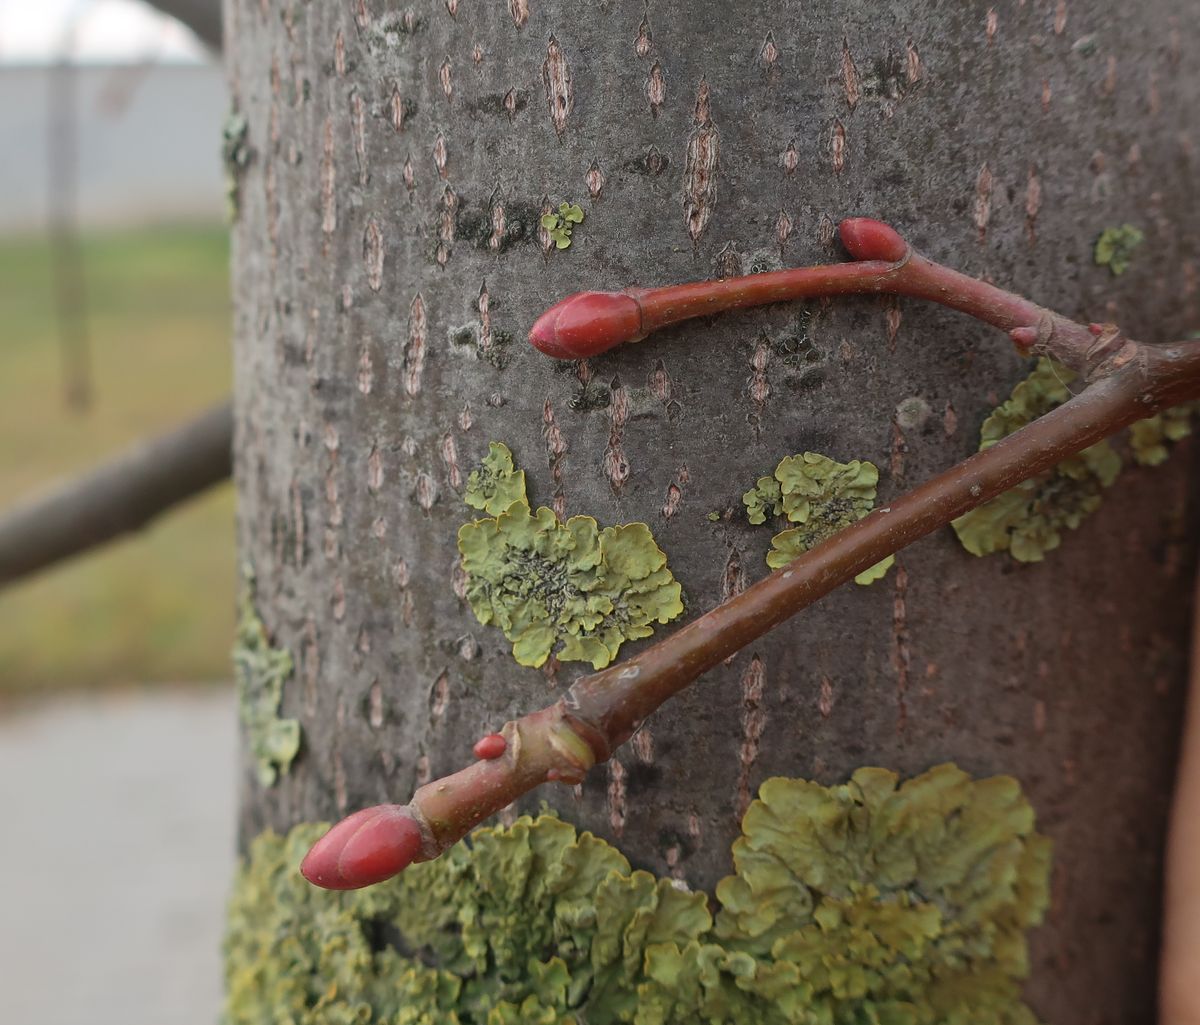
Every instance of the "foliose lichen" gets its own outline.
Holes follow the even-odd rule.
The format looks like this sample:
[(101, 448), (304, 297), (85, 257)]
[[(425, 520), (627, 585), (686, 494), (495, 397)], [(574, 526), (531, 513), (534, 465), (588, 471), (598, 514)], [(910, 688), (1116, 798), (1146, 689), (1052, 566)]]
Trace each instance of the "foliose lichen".
[(473, 508), (481, 510), (492, 516), (498, 516), (514, 504), (527, 501), (526, 480), (524, 471), (515, 469), (511, 451), (502, 444), (493, 442), (489, 446), (489, 451), (479, 467), (469, 475), (463, 501)]
[(1169, 455), (1168, 442), (1176, 442), (1192, 433), (1192, 417), (1200, 412), (1200, 403), (1192, 402), (1169, 408), (1154, 416), (1134, 423), (1130, 429), (1130, 440), (1133, 457), (1138, 464), (1145, 466), (1155, 466), (1165, 461)]
[(273, 785), (281, 774), (286, 774), (300, 747), (301, 726), (298, 720), (280, 717), (284, 681), (293, 673), (293, 661), (289, 651), (272, 647), (265, 627), (254, 607), (254, 576), (247, 571), (241, 598), (232, 656), (239, 712), (256, 765), (259, 781), (265, 787)]
[[(876, 466), (868, 461), (853, 460), (847, 463), (839, 463), (827, 456), (812, 452), (785, 457), (775, 469), (773, 476), (759, 478), (754, 488), (742, 495), (749, 523), (764, 524), (769, 517), (783, 517), (798, 526), (780, 532), (772, 538), (772, 549), (766, 556), (768, 566), (775, 569), (785, 566), (797, 557), (868, 514), (873, 509), (879, 475)], [(855, 577), (857, 584), (868, 584), (884, 576), (895, 560), (890, 556)]]
[(1034, 832), (1034, 813), (1015, 779), (1002, 776), (979, 780), (946, 763), (900, 785), (896, 773), (874, 767), (857, 770), (846, 785), (825, 788), (810, 782), (777, 778), (766, 781), (743, 821), (743, 836), (733, 846), (735, 873), (716, 887), (720, 904), (713, 935), (726, 950), (754, 958), (756, 987), (744, 974), (735, 987), (769, 999), (782, 990), (798, 1008), (751, 1019), (760, 1022), (900, 1023), (1033, 1022), (1034, 1014), (1019, 999), (1019, 981), (1029, 973), (1025, 931), (1040, 922), (1048, 901), (1050, 842)]
[[(1102, 441), (1065, 460), (1045, 474), (1030, 479), (953, 521), (952, 525), (962, 545), (978, 557), (1007, 549), (1018, 562), (1040, 562), (1046, 553), (1060, 546), (1062, 531), (1077, 528), (1083, 520), (1100, 506), (1103, 489), (1111, 485), (1121, 470), (1121, 457), (1108, 441)], [(994, 411), (981, 426), (981, 452), (1069, 399), (1075, 374), (1043, 357), (1029, 376), (1015, 386), (1009, 399)]]
[(654, 623), (667, 624), (683, 612), (681, 590), (647, 524), (635, 523), (600, 528), (591, 516), (575, 516), (561, 523), (550, 508), (531, 509), (526, 494), (524, 473), (514, 469), (511, 452), (502, 444), (492, 443), (482, 467), (469, 477), (464, 501), (490, 515), (463, 525), (457, 535), (462, 564), (468, 578), (466, 596), (480, 624), (499, 626), (512, 644), (512, 654), (520, 665), (541, 666), (553, 652), (560, 661), (589, 661), (597, 670), (611, 663), (624, 641), (651, 636)]
[(561, 202), (556, 212), (547, 213), (540, 218), (540, 224), (554, 242), (557, 249), (565, 249), (571, 245), (573, 228), (584, 220), (584, 212), (579, 205)]
[(257, 837), (236, 876), (225, 943), (227, 993), (223, 1025), (384, 1025), (866, 1025), (1032, 1025), (1036, 1020), (1018, 991), (1028, 969), (1025, 932), (1041, 920), (1047, 901), (1050, 843), (1034, 832), (1034, 815), (1015, 780), (1004, 776), (975, 781), (952, 765), (941, 765), (899, 786), (895, 773), (860, 768), (846, 784), (828, 788), (793, 778), (768, 780), (749, 809), (733, 851), (735, 873), (718, 884), (715, 922), (706, 895), (636, 870), (612, 846), (553, 817), (521, 818), (510, 828), (482, 828), (441, 857), (374, 888), (338, 893), (311, 887), (296, 867), (324, 826), (304, 823), (282, 838), (268, 832)]
[(1094, 252), (1094, 260), (1097, 265), (1108, 267), (1113, 276), (1119, 276), (1128, 269), (1134, 252), (1144, 241), (1144, 233), (1133, 225), (1125, 224), (1118, 227), (1111, 227), (1104, 229), (1095, 243)]

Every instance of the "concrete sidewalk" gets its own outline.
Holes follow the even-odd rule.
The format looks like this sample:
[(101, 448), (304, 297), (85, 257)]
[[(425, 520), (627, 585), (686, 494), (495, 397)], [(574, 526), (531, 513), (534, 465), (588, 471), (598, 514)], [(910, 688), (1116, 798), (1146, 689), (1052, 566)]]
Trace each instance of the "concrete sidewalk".
[(163, 689), (70, 697), (0, 711), (0, 1021), (33, 1025), (215, 1025), (220, 1005), (220, 942), (224, 909), (234, 858), (236, 712), (231, 688)]

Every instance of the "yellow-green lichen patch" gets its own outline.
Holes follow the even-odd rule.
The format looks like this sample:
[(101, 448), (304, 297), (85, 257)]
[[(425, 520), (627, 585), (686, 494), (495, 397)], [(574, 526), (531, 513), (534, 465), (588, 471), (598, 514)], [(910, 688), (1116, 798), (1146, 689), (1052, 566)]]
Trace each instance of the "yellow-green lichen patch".
[(299, 721), (280, 717), (283, 683), (293, 673), (293, 662), (288, 650), (272, 648), (265, 627), (254, 608), (254, 578), (248, 573), (242, 595), (232, 655), (236, 684), (239, 713), (257, 769), (258, 778), (263, 786), (272, 786), (281, 774), (286, 774), (300, 746), (301, 728)]
[(224, 1025), (335, 1025), (341, 1023), (404, 1025), (603, 1025), (634, 1020), (647, 947), (663, 943), (688, 944), (712, 926), (704, 894), (693, 894), (643, 872), (632, 872), (624, 856), (601, 840), (549, 816), (520, 819), (509, 829), (480, 829), (436, 861), (412, 866), (400, 877), (366, 890), (338, 893), (316, 889), (301, 878), (296, 865), (323, 828), (317, 824), (295, 827), (285, 840), (268, 832), (256, 839), (235, 883), (225, 944), (227, 995)]
[(1040, 921), (1047, 905), (1050, 843), (1034, 832), (1034, 814), (1014, 778), (996, 777), (977, 781), (948, 763), (900, 785), (894, 772), (860, 768), (846, 785), (827, 788), (800, 780), (768, 779), (743, 820), (743, 837), (734, 844), (735, 873), (716, 888), (721, 907), (713, 933), (726, 949), (754, 957), (767, 986), (789, 974), (806, 991), (806, 1017), (762, 1017), (761, 1022), (1033, 1023), (1035, 1017), (1019, 1000), (1019, 982), (1029, 971), (1025, 932)]
[(522, 818), (510, 829), (480, 829), (437, 861), (414, 865), (398, 878), (366, 890), (338, 893), (316, 889), (301, 879), (296, 866), (323, 826), (299, 825), (284, 839), (268, 833), (257, 838), (236, 878), (225, 945), (227, 990), (224, 1025), (338, 1025), (618, 1025), (1033, 1025), (1036, 1019), (1020, 999), (1019, 984), (1027, 973), (1026, 931), (1040, 921), (1047, 902), (1050, 843), (1034, 832), (1034, 815), (1015, 780), (1004, 776), (975, 781), (952, 765), (941, 765), (903, 784), (886, 769), (859, 769), (845, 786), (824, 787), (798, 779), (767, 780), (743, 821), (743, 835), (733, 847), (735, 874), (719, 883), (715, 924), (705, 897), (631, 868), (618, 850), (552, 817)]
[(514, 469), (510, 450), (493, 442), (483, 468), (472, 475), (467, 488), (467, 503), (493, 514), (461, 526), (457, 541), (467, 578), (466, 596), (479, 622), (498, 626), (512, 645), (513, 656), (520, 665), (541, 666), (553, 652), (560, 661), (588, 661), (598, 670), (612, 662), (624, 641), (651, 636), (654, 623), (666, 624), (682, 613), (681, 589), (646, 524), (636, 523), (600, 528), (594, 518), (574, 515), (563, 524), (549, 508), (531, 509), (526, 496), (524, 473)]
[(867, 585), (883, 578), (895, 563), (895, 555), (889, 555), (884, 559), (858, 574), (853, 578), (858, 585)]
[(491, 516), (498, 516), (515, 503), (526, 502), (526, 483), (524, 471), (515, 470), (511, 451), (503, 444), (494, 442), (489, 445), (489, 453), (483, 460), (481, 466), (469, 475), (463, 501), (473, 508), (479, 509)]
[(1154, 416), (1134, 423), (1130, 429), (1130, 439), (1133, 456), (1138, 465), (1155, 466), (1165, 461), (1169, 455), (1168, 442), (1176, 442), (1192, 433), (1192, 418), (1200, 409), (1200, 403), (1193, 402), (1170, 408)]
[[(807, 452), (784, 458), (777, 466), (773, 476), (759, 478), (755, 487), (742, 496), (749, 522), (762, 525), (770, 517), (782, 516), (796, 525), (775, 535), (766, 562), (774, 570), (785, 566), (797, 557), (863, 517), (873, 509), (879, 475), (874, 464), (856, 459), (844, 464), (818, 453)], [(855, 577), (857, 583), (868, 584), (884, 576), (894, 561), (893, 555)]]
[[(1020, 562), (1042, 561), (1046, 552), (1059, 547), (1063, 530), (1074, 529), (1101, 504), (1102, 490), (1112, 484), (1121, 469), (1121, 457), (1105, 440), (1059, 463), (1053, 470), (1023, 483), (953, 521), (954, 530), (963, 546), (974, 555), (981, 556), (1007, 550)], [(1042, 357), (1033, 372), (1015, 387), (1009, 399), (988, 417), (981, 428), (981, 452), (1069, 399), (1074, 373)]]
[(556, 212), (551, 212), (543, 215), (540, 219), (541, 228), (545, 230), (558, 250), (568, 248), (571, 244), (574, 226), (583, 222), (585, 217), (584, 212), (579, 205), (561, 202)]
[(1144, 241), (1144, 233), (1133, 225), (1125, 224), (1118, 227), (1105, 228), (1095, 243), (1094, 252), (1094, 260), (1097, 265), (1108, 267), (1113, 276), (1119, 276), (1128, 269), (1134, 252)]

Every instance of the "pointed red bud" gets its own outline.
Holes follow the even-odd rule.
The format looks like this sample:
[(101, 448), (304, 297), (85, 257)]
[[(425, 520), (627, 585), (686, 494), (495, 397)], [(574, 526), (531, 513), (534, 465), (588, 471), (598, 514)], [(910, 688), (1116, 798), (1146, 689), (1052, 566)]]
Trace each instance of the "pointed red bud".
[(493, 760), (501, 757), (507, 749), (507, 741), (502, 735), (493, 733), (480, 738), (474, 746), (473, 751), (477, 759), (486, 760)]
[(875, 260), (894, 263), (902, 260), (908, 251), (908, 245), (896, 231), (885, 223), (869, 218), (851, 218), (842, 221), (838, 227), (843, 246), (855, 260)]
[(300, 866), (301, 875), (314, 885), (333, 890), (357, 889), (383, 881), (401, 872), (420, 855), (422, 848), (421, 830), (406, 805), (380, 805), (356, 812), (335, 825), (311, 848)]
[(529, 334), (531, 344), (545, 354), (562, 359), (582, 359), (594, 356), (625, 342), (638, 339), (643, 336), (641, 307), (635, 298), (625, 293), (592, 291), (573, 294), (557, 303), (539, 317)]

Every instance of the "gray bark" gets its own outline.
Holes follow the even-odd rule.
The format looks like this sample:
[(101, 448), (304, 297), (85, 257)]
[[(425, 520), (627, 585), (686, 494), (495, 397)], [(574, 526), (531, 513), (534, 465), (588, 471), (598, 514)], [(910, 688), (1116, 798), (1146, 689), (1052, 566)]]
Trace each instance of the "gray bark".
[[(463, 480), (493, 439), (507, 443), (529, 475), (532, 500), (608, 522), (650, 523), (696, 613), (762, 574), (771, 530), (745, 524), (739, 495), (783, 456), (808, 449), (879, 464), (885, 499), (975, 450), (981, 420), (1028, 369), (997, 334), (929, 304), (864, 299), (768, 308), (692, 323), (580, 366), (558, 365), (527, 348), (523, 335), (542, 308), (577, 289), (658, 284), (839, 258), (832, 227), (843, 215), (883, 216), (931, 256), (1083, 319), (1118, 319), (1134, 336), (1166, 340), (1196, 326), (1197, 207), (1194, 113), (1200, 100), (1200, 27), (1185, 0), (1148, 0), (1142, 5), (800, 3), (447, 1), (385, 11), (379, 0), (273, 8), (230, 0), (228, 68), (255, 154), (242, 179), (235, 239), (237, 476), (241, 554), (256, 570), (260, 615), (299, 663), (283, 709), (303, 722), (305, 750), (286, 779), (266, 792), (245, 772), (243, 834), (407, 797), (417, 783), (462, 765), (480, 732), (547, 701), (581, 669), (570, 663), (549, 674), (517, 667), (500, 632), (480, 626), (454, 589)], [(619, 845), (636, 864), (708, 888), (726, 871), (742, 805), (766, 776), (781, 774), (839, 781), (865, 763), (913, 773), (948, 759), (977, 774), (1012, 773), (1022, 780), (1056, 849), (1052, 916), (1034, 936), (1033, 1007), (1055, 1023), (1151, 1021), (1162, 842), (1184, 677), (1194, 480), (1181, 454), (1163, 471), (1126, 470), (1097, 514), (1039, 566), (967, 556), (948, 531), (913, 547), (883, 584), (845, 588), (704, 679), (654, 718), (639, 741), (575, 792), (547, 787), (535, 797)], [(1132, 269), (1117, 280), (1091, 262), (1092, 243), (1103, 228), (1130, 221), (1148, 233)], [(536, 229), (539, 213), (562, 200), (580, 201), (588, 213), (568, 251), (546, 251)], [(931, 415), (896, 422), (897, 406), (917, 396)]]

